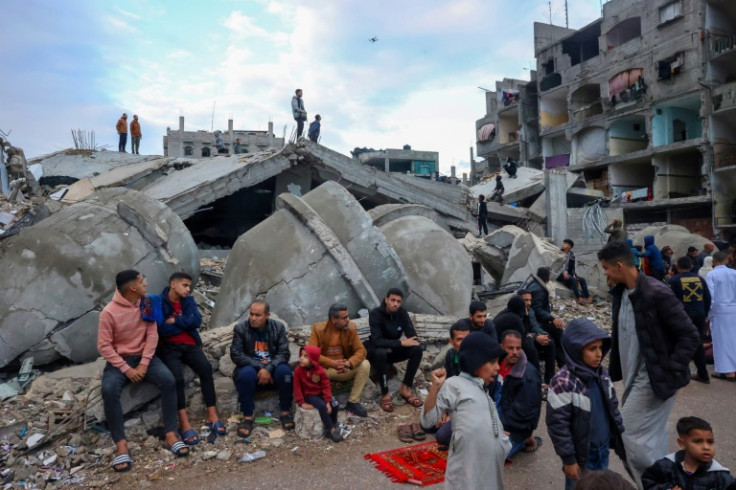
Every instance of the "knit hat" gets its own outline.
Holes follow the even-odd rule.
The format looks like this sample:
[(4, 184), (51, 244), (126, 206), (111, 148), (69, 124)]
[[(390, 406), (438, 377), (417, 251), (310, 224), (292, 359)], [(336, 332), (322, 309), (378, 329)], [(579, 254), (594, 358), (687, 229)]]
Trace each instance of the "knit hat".
[(506, 351), (500, 347), (496, 340), (487, 334), (482, 332), (470, 332), (463, 340), (460, 346), (459, 353), (459, 363), (461, 371), (467, 372), (468, 374), (475, 375), (475, 372), (480, 366), (497, 358), (499, 362), (506, 356)]
[(526, 316), (526, 306), (524, 300), (519, 295), (514, 295), (508, 300), (507, 306), (508, 310), (522, 317)]

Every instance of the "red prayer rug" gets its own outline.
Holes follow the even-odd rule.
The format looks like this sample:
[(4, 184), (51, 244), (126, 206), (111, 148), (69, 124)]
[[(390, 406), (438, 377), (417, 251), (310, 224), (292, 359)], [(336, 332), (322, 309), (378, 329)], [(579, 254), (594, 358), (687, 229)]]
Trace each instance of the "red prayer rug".
[(372, 461), (377, 468), (397, 483), (410, 483), (421, 486), (427, 486), (444, 481), (448, 451), (439, 451), (437, 441), (431, 441), (381, 452), (366, 454), (364, 458)]

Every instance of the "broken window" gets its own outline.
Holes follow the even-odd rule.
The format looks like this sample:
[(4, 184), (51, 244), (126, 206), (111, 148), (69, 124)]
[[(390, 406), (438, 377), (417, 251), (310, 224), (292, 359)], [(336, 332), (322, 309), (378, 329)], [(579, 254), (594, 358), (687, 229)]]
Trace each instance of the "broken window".
[(660, 25), (674, 20), (679, 18), (683, 16), (683, 9), (682, 0), (677, 0), (664, 5), (659, 8)]
[(555, 67), (554, 59), (549, 59), (546, 63), (542, 63), (542, 67), (544, 71), (545, 74), (548, 75), (554, 73)]
[(193, 154), (193, 148), (190, 146), (185, 146), (184, 149), (184, 155), (187, 156), (192, 156)]
[(684, 53), (678, 53), (674, 55), (658, 62), (658, 80), (668, 80), (679, 74), (684, 63)]
[(211, 156), (211, 152), (209, 147), (203, 147), (201, 152), (201, 156), (204, 157), (209, 157)]
[(622, 45), (633, 39), (641, 37), (641, 23), (639, 17), (633, 17), (623, 21), (611, 29), (606, 35), (607, 46), (609, 50)]

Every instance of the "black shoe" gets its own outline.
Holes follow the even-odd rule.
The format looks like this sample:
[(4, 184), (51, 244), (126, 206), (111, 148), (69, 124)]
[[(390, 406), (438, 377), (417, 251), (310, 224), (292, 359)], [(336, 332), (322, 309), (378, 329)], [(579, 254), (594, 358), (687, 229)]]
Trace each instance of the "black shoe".
[(347, 402), (345, 409), (350, 412), (360, 417), (366, 417), (368, 416), (367, 412), (363, 406), (359, 403)]
[(331, 432), (327, 432), (326, 436), (334, 442), (341, 442), (343, 439), (340, 433), (340, 429), (336, 427), (335, 426)]
[(691, 377), (692, 380), (706, 384), (710, 384), (710, 380), (708, 376), (702, 377), (695, 374), (692, 374)]

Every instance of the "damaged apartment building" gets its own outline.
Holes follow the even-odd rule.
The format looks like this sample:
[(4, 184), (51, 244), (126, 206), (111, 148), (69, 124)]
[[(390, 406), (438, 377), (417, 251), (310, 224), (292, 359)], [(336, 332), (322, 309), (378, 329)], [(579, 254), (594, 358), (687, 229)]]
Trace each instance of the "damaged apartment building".
[(508, 155), (520, 161), (523, 166), (547, 169), (564, 168), (582, 175), (588, 187), (603, 191), (622, 212), (627, 225), (651, 223), (678, 224), (704, 236), (734, 239), (736, 217), (736, 2), (725, 0), (613, 0), (604, 4), (602, 17), (578, 30), (538, 23), (533, 26), (537, 68), (529, 81), (503, 79), (486, 97), (486, 116), (476, 122), (478, 156), (486, 160), (475, 165), (473, 177), (497, 170)]

